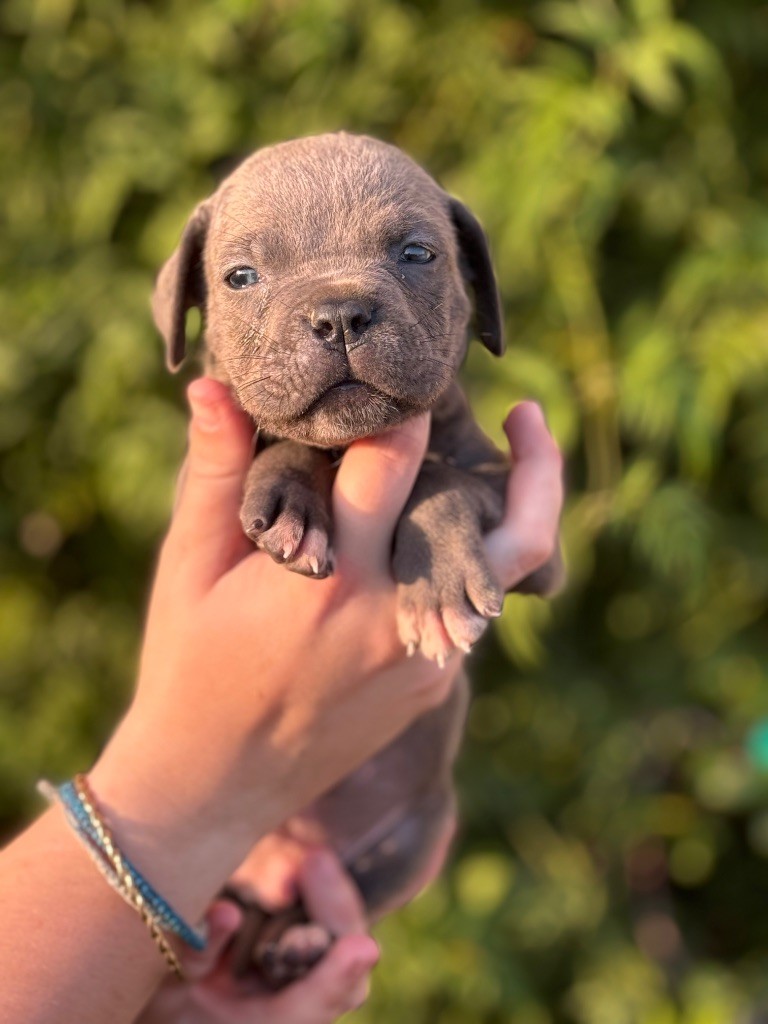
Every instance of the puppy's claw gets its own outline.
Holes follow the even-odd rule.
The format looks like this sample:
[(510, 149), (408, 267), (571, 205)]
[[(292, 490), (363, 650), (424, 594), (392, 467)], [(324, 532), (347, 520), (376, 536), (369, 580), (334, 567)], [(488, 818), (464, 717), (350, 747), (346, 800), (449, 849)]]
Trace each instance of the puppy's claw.
[(407, 643), (406, 650), (407, 655), (409, 658), (413, 657), (416, 651), (416, 644), (414, 641), (410, 641)]
[(328, 544), (328, 536), (326, 531), (314, 525), (308, 528), (298, 549), (294, 554), (292, 564), (288, 567), (295, 571), (310, 578), (322, 579), (332, 574), (333, 570), (332, 554)]

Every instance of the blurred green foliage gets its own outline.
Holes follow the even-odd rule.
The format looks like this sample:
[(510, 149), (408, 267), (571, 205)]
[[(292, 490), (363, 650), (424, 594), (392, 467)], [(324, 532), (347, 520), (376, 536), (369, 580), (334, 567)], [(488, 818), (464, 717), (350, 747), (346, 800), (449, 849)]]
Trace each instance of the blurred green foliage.
[(173, 248), (188, 212), (238, 156), (273, 140), (340, 127), (377, 134), (405, 148), (475, 209), (491, 236), (508, 313), (509, 353), (498, 363), (475, 346), (466, 375), (479, 418), (496, 437), (505, 408), (519, 396), (540, 398), (568, 458), (570, 496), (564, 527), (571, 585), (554, 604), (512, 597), (495, 636), (474, 661), (476, 699), (459, 772), (464, 822), (452, 866), (428, 893), (379, 929), (386, 953), (362, 1020), (498, 1024), (753, 1024), (768, 1020), (768, 780), (768, 733), (754, 726), (768, 713), (768, 243), (766, 97), (768, 93), (768, 4), (760, 0), (378, 0), (369, 4), (346, 0), (6, 0), (0, 9), (0, 479), (0, 820), (8, 833), (33, 811), (36, 776), (63, 776), (88, 763), (112, 725), (131, 685), (146, 587), (183, 447), (182, 381), (167, 378), (147, 306), (155, 270)]

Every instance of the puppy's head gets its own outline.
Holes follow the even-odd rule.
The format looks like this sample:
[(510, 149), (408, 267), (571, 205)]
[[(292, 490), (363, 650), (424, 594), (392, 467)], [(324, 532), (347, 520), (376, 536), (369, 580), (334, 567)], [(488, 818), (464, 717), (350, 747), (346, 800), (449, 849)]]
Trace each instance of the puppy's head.
[(297, 140), (261, 150), (245, 161), (192, 215), (179, 246), (160, 272), (153, 301), (154, 318), (167, 343), (169, 367), (176, 368), (185, 356), (185, 314), (192, 305), (202, 309), (208, 348), (247, 412), (269, 433), (332, 448), (377, 432), (431, 406), (448, 387), (465, 354), (470, 308), (465, 281), (474, 291), (477, 335), (490, 350), (500, 355), (503, 348), (499, 299), (483, 230), (466, 208), (445, 194), (423, 170), (396, 148), (369, 138), (340, 133)]

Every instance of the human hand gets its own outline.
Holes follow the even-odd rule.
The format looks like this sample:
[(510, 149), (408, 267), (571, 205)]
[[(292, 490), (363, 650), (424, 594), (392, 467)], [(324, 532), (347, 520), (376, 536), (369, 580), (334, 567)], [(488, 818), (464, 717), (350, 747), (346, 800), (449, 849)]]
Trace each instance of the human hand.
[[(392, 534), (424, 455), (428, 427), (425, 417), (412, 420), (383, 436), (355, 443), (344, 455), (333, 490), (337, 573), (322, 582), (287, 573), (251, 545), (241, 533), (238, 515), (242, 484), (252, 458), (250, 425), (218, 383), (204, 379), (189, 387), (193, 414), (185, 481), (161, 556), (150, 608), (137, 695), (127, 717), (90, 777), (128, 855), (150, 873), (153, 883), (185, 917), (197, 918), (256, 839), (265, 834), (399, 734), (417, 716), (440, 702), (450, 689), (460, 661), (455, 656), (443, 670), (419, 657), (407, 659), (395, 631), (394, 586), (388, 573)], [(513, 410), (505, 424), (514, 460), (504, 521), (487, 539), (491, 563), (508, 589), (548, 559), (555, 549), (562, 493), (560, 457), (537, 405), (524, 402)]]
[(218, 383), (204, 378), (189, 387), (193, 413), (184, 483), (161, 555), (149, 612), (137, 695), (123, 723), (91, 775), (91, 782), (129, 858), (147, 870), (155, 887), (185, 916), (196, 919), (255, 841), (393, 738), (448, 691), (457, 666), (443, 672), (422, 659), (406, 660), (394, 626), (394, 586), (388, 573), (392, 533), (423, 457), (429, 425), (422, 416), (381, 437), (355, 443), (342, 460), (333, 491), (337, 573), (329, 580), (310, 580), (285, 572), (243, 537), (238, 512), (244, 478), (252, 460), (251, 426)]
[(512, 457), (512, 467), (507, 483), (504, 516), (499, 526), (485, 536), (484, 543), (489, 562), (505, 591), (515, 590), (551, 595), (561, 588), (564, 580), (564, 571), (559, 542), (559, 524), (563, 501), (563, 459), (558, 447), (547, 426), (541, 407), (533, 401), (524, 401), (512, 408), (503, 424)]
[(274, 835), (257, 846), (236, 874), (237, 885), (259, 899), (260, 904), (275, 911), (299, 894), (316, 922), (337, 938), (322, 961), (305, 977), (277, 993), (265, 990), (252, 978), (245, 981), (234, 979), (227, 948), (240, 926), (243, 912), (232, 902), (218, 899), (208, 911), (209, 944), (203, 953), (187, 952), (182, 959), (187, 981), (169, 980), (160, 988), (136, 1024), (329, 1024), (345, 1013), (360, 1006), (367, 996), (369, 975), (378, 958), (377, 944), (365, 934), (366, 926), (359, 894), (331, 851), (312, 851)]

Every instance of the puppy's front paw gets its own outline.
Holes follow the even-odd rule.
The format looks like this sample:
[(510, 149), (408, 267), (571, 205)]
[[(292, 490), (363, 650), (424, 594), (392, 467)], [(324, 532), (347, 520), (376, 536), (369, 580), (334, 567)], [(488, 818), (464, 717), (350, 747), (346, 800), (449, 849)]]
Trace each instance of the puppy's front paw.
[(417, 566), (425, 564), (423, 559), (414, 559), (415, 572), (408, 572), (408, 559), (399, 559), (397, 621), (400, 638), (410, 654), (418, 650), (426, 657), (443, 664), (455, 647), (468, 652), (482, 635), (490, 618), (500, 615), (504, 594), (488, 568), (481, 546), (458, 554), (438, 550), (431, 552), (426, 567), (420, 571)]
[(320, 579), (327, 577), (333, 572), (333, 557), (330, 544), (330, 517), (323, 497), (301, 480), (269, 478), (262, 481), (256, 480), (247, 492), (241, 511), (241, 521), (245, 532), (254, 543), (269, 554), (276, 561), (301, 574)]

